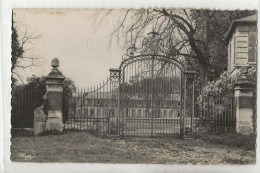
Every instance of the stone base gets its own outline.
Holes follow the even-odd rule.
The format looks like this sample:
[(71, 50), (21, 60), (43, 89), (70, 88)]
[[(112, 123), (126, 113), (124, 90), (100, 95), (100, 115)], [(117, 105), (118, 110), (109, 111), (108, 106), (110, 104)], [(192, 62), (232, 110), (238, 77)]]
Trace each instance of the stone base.
[(252, 124), (240, 124), (238, 128), (237, 127), (237, 132), (244, 135), (249, 135), (254, 133), (253, 126)]
[(255, 84), (251, 80), (251, 82), (244, 79), (242, 81), (242, 79), (235, 83), (235, 89), (234, 87), (235, 92), (236, 104), (236, 132), (245, 135), (255, 134), (254, 127), (255, 120), (254, 115), (254, 110), (255, 106), (254, 99), (254, 90)]
[(36, 135), (36, 136), (40, 134), (45, 131), (46, 123), (47, 122), (34, 122), (34, 135)]
[(46, 124), (46, 130), (49, 131), (55, 130), (59, 132), (63, 132), (64, 127), (63, 120), (62, 118), (48, 118)]
[(34, 121), (33, 125), (34, 135), (38, 135), (45, 131), (46, 125), (46, 117), (47, 117), (44, 113), (43, 109), (43, 105), (39, 107), (37, 107), (34, 111)]

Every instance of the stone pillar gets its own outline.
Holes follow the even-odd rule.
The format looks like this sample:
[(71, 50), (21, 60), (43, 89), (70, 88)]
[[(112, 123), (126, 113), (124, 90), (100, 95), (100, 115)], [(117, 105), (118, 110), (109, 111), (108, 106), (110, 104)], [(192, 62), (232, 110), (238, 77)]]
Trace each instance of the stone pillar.
[(234, 85), (234, 92), (236, 103), (236, 108), (235, 106), (236, 114), (236, 132), (239, 133), (247, 135), (255, 133), (255, 131), (254, 127), (256, 122), (255, 121), (256, 119), (254, 113), (255, 106), (254, 103), (254, 98), (255, 82), (250, 79), (249, 79), (247, 74), (248, 72), (246, 67), (242, 67), (241, 72), (241, 78)]
[[(110, 126), (113, 126), (112, 123), (115, 125), (117, 133), (120, 133), (120, 124), (122, 124), (123, 119), (119, 116), (121, 116), (120, 109), (120, 87), (121, 71), (122, 70), (118, 69), (111, 68), (110, 70), (109, 68), (110, 73), (110, 77), (112, 88), (111, 93), (112, 91), (112, 100), (116, 99), (117, 103), (117, 105), (116, 106), (112, 106), (115, 111), (115, 117), (110, 118), (109, 122), (111, 123)], [(111, 130), (109, 126), (109, 133), (110, 133), (112, 129)], [(118, 87), (117, 91), (115, 92), (116, 87)], [(114, 128), (113, 130), (115, 130)]]
[(194, 126), (195, 108), (195, 79), (198, 74), (196, 71), (192, 70), (188, 70), (183, 72), (185, 79), (184, 83), (183, 102), (184, 105), (183, 106), (184, 110), (183, 111), (182, 117), (180, 120), (181, 128), (180, 130), (181, 138), (193, 138), (194, 130)]
[(65, 78), (62, 74), (58, 69), (59, 65), (59, 60), (56, 58), (54, 58), (51, 63), (52, 69), (52, 70), (46, 78), (47, 104), (47, 115), (48, 113), (46, 125), (46, 130), (54, 130), (60, 132), (62, 132), (64, 127), (63, 122), (62, 112), (63, 96), (63, 82)]

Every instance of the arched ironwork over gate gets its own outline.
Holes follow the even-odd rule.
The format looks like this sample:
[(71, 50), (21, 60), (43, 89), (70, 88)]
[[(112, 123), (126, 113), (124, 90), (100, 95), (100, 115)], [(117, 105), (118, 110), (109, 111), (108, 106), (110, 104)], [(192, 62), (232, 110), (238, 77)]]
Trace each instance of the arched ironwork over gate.
[(170, 136), (179, 135), (183, 137), (186, 136), (193, 136), (194, 128), (194, 78), (195, 72), (189, 71), (184, 71), (182, 64), (178, 61), (167, 57), (167, 56), (155, 54), (144, 54), (134, 55), (135, 47), (130, 47), (123, 59), (119, 69), (111, 69), (111, 73), (114, 79), (117, 77), (119, 85), (118, 93), (118, 131), (121, 136)]

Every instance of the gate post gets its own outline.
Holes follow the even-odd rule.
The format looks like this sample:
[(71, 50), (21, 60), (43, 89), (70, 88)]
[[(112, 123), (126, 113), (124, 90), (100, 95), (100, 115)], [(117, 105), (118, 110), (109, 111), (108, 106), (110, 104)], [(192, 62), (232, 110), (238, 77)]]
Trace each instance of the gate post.
[(254, 112), (255, 107), (254, 104), (254, 95), (255, 85), (256, 85), (254, 81), (248, 78), (248, 72), (247, 67), (243, 66), (241, 70), (241, 78), (234, 85), (234, 92), (236, 103), (235, 111), (236, 113), (236, 132), (239, 133), (248, 135), (251, 134), (255, 133), (255, 128), (256, 118)]
[(193, 138), (194, 128), (194, 124), (195, 106), (195, 75), (199, 74), (195, 71), (184, 71), (185, 78), (184, 89), (184, 111), (182, 119), (181, 136), (184, 139), (186, 136), (190, 138)]
[(62, 74), (58, 69), (59, 65), (59, 60), (56, 58), (54, 58), (51, 63), (52, 69), (52, 70), (46, 78), (47, 104), (47, 112), (48, 114), (46, 124), (46, 130), (57, 130), (58, 132), (62, 132), (64, 127), (63, 122), (62, 110), (63, 102), (63, 82), (65, 78)]
[[(116, 117), (116, 125), (118, 133), (119, 135), (120, 133), (120, 120), (121, 122), (120, 115), (120, 83), (121, 75), (121, 71), (122, 70), (118, 69), (111, 68), (110, 70), (109, 68), (110, 74), (110, 79), (112, 83), (112, 87), (115, 87), (116, 83), (118, 85), (117, 96), (117, 100)], [(122, 137), (123, 135), (123, 129), (122, 131)], [(113, 92), (113, 91), (114, 90), (110, 91)], [(123, 121), (123, 118), (122, 119)]]

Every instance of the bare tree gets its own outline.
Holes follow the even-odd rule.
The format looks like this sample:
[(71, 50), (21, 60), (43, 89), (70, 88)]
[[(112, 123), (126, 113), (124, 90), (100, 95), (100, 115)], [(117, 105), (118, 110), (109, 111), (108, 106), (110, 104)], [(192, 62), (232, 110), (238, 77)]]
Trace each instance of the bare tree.
[[(159, 52), (165, 55), (170, 58), (175, 59), (183, 59), (183, 56), (186, 60), (192, 58), (193, 58), (201, 62), (201, 64), (206, 64), (205, 60), (201, 58), (202, 53), (198, 47), (200, 46), (201, 42), (195, 38), (195, 23), (191, 19), (190, 13), (185, 10), (171, 9), (170, 10), (162, 9), (141, 9), (135, 10), (127, 11), (122, 21), (112, 34), (119, 38), (123, 35), (126, 39), (125, 43), (129, 45), (135, 45), (136, 47), (143, 46), (144, 42), (143, 41), (147, 33), (153, 33), (158, 36), (156, 38), (162, 41), (164, 46)], [(131, 18), (133, 22), (127, 23), (126, 21)], [(146, 47), (153, 46), (151, 45), (146, 45)], [(191, 49), (195, 51), (193, 53)]]
[[(173, 9), (141, 9), (137, 10), (126, 10), (125, 14), (121, 16), (121, 20), (111, 35), (114, 38), (125, 38), (125, 45), (133, 45), (138, 48), (143, 46), (147, 33), (154, 33), (159, 41), (163, 43), (162, 49), (157, 52), (166, 56), (172, 59), (181, 61), (186, 64), (186, 68), (191, 67), (200, 71), (210, 80), (212, 80), (220, 75), (226, 69), (227, 59), (227, 49), (226, 44), (223, 39), (233, 19), (235, 19), (248, 16), (256, 13), (256, 11), (230, 11), (208, 10)], [(149, 42), (147, 42), (145, 47), (149, 47)], [(154, 50), (154, 46), (150, 45), (152, 50)]]
[[(18, 33), (16, 27), (15, 29), (13, 18), (12, 21), (12, 58), (11, 56), (12, 65), (11, 69), (12, 75), (12, 86), (16, 80), (14, 77), (15, 75), (23, 84), (24, 82), (18, 71), (18, 69), (25, 69), (33, 67), (37, 67), (41, 66), (41, 62), (37, 61), (41, 58), (34, 56), (25, 56), (25, 52), (33, 49), (32, 46), (29, 46), (32, 44), (33, 40), (37, 39), (42, 36), (40, 35), (33, 35), (28, 33), (26, 28), (25, 33), (19, 33), (22, 35), (19, 40), (19, 38)], [(14, 12), (13, 15), (15, 15)]]

